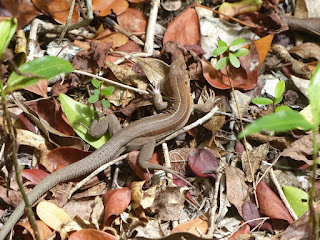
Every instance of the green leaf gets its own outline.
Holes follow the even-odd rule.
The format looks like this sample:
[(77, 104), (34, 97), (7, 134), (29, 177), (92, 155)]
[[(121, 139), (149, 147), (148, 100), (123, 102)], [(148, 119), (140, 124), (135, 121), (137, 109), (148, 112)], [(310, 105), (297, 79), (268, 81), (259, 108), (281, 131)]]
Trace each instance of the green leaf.
[(98, 89), (100, 88), (100, 81), (96, 79), (92, 79), (91, 82), (94, 87)]
[(308, 91), (309, 99), (312, 111), (313, 122), (316, 128), (317, 127), (318, 127), (320, 123), (320, 77), (320, 61), (317, 65), (315, 70), (311, 78), (310, 85), (309, 83)]
[(245, 39), (239, 38), (240, 39), (236, 39), (231, 42), (230, 46), (234, 46), (245, 43), (247, 41)]
[(213, 56), (217, 56), (225, 52), (228, 48), (228, 46), (223, 46), (216, 48), (213, 52)]
[(275, 112), (281, 111), (285, 111), (292, 110), (290, 107), (283, 105), (282, 106), (278, 106), (275, 110)]
[(93, 92), (94, 95), (100, 95), (100, 90), (98, 89), (94, 89)]
[(273, 102), (271, 99), (262, 97), (256, 97), (258, 98), (253, 98), (252, 101), (254, 104), (261, 105), (265, 105), (272, 104)]
[(223, 47), (228, 47), (227, 43), (221, 40), (218, 40), (218, 46), (220, 47), (225, 46)]
[(88, 98), (88, 102), (91, 103), (95, 103), (98, 99), (99, 101), (99, 95), (93, 94), (95, 95), (93, 95)]
[(303, 130), (307, 130), (311, 129), (311, 124), (298, 112), (291, 110), (287, 110), (289, 111), (278, 111), (278, 112), (267, 115), (258, 119), (254, 122), (248, 125), (238, 136), (238, 138), (242, 138), (253, 133), (259, 132), (263, 130), (266, 130), (278, 132), (282, 132), (297, 128), (302, 128)]
[(282, 94), (284, 92), (285, 86), (285, 82), (282, 80), (280, 80), (277, 84), (275, 90), (275, 98), (279, 98)]
[(101, 100), (101, 105), (105, 108), (109, 108), (110, 106), (110, 105), (109, 101), (108, 101), (104, 99)]
[(87, 129), (78, 123), (80, 123), (80, 122), (86, 126), (89, 127), (94, 117), (94, 109), (78, 102), (76, 101), (64, 94), (60, 94), (59, 99), (61, 103), (62, 108), (68, 120), (73, 127), (75, 131), (78, 135), (80, 137), (91, 145), (97, 149), (101, 147), (110, 137), (108, 133), (104, 135), (99, 139), (97, 139), (90, 137), (87, 133)]
[(276, 98), (275, 98), (273, 102), (274, 102), (274, 105), (276, 105), (280, 103), (283, 99), (283, 97), (281, 94), (280, 97)]
[(4, 52), (13, 36), (15, 32), (17, 25), (17, 19), (15, 18), (7, 18), (0, 22), (0, 59), (1, 59)]
[(229, 60), (229, 59), (228, 57), (224, 57), (220, 59), (219, 59), (215, 65), (215, 69), (218, 70), (219, 70), (225, 67), (227, 64)]
[(22, 73), (27, 73), (32, 74), (38, 76), (21, 76), (14, 72), (10, 75), (4, 92), (8, 93), (13, 91), (19, 89), (35, 84), (42, 79), (46, 79), (48, 80), (62, 73), (69, 73), (75, 70), (70, 62), (60, 58), (52, 56), (44, 56), (31, 61), (26, 63), (22, 65), (18, 68)]
[(240, 62), (234, 54), (230, 52), (229, 55), (230, 62), (235, 68), (239, 68), (240, 66)]
[(246, 55), (249, 54), (249, 50), (245, 48), (241, 48), (237, 50), (232, 53), (237, 57), (241, 57)]
[(102, 94), (106, 95), (104, 96), (108, 96), (112, 95), (113, 90), (114, 92), (114, 87), (113, 86), (109, 86), (107, 87), (103, 89), (102, 88), (102, 92), (101, 90)]
[(306, 212), (308, 208), (309, 196), (306, 192), (298, 188), (293, 187), (289, 186), (283, 185), (283, 189), (285, 196), (289, 203), (292, 208), (298, 217), (300, 217), (304, 213)]

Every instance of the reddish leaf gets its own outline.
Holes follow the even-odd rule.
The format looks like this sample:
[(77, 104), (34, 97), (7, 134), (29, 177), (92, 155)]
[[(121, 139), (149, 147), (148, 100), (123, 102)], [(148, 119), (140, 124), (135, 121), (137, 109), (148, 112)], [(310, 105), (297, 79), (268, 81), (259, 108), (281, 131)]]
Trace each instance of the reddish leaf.
[(188, 164), (194, 174), (200, 177), (208, 177), (210, 176), (215, 178), (217, 174), (203, 174), (204, 171), (214, 171), (219, 168), (219, 164), (216, 158), (213, 154), (213, 153), (206, 149), (198, 149), (189, 156), (189, 159)]
[[(128, 155), (126, 159), (129, 165), (138, 177), (142, 180), (149, 181), (149, 174), (141, 167), (137, 161), (137, 156), (138, 158), (139, 151), (131, 151)], [(155, 151), (149, 161), (152, 163), (159, 164), (161, 156), (156, 152)], [(152, 177), (152, 174), (151, 175)]]
[(45, 170), (37, 169), (24, 169), (22, 172), (22, 176), (30, 181), (35, 182), (33, 183), (37, 184), (43, 180), (43, 179), (49, 175), (49, 173), (44, 171)]
[(47, 156), (49, 165), (51, 169), (47, 170), (52, 171), (56, 170), (59, 165), (67, 166), (68, 165), (78, 161), (92, 153), (78, 149), (69, 147), (59, 147), (49, 152)]
[(236, 240), (239, 235), (244, 234), (250, 234), (250, 226), (247, 224), (245, 224), (242, 228), (233, 234), (228, 240)]
[(199, 44), (200, 40), (200, 28), (198, 16), (195, 9), (191, 7), (189, 7), (181, 13), (174, 19), (171, 22), (168, 26), (168, 27), (164, 35), (163, 42), (164, 46), (166, 42), (171, 41), (175, 41), (179, 42), (181, 46)]
[(277, 13), (273, 13), (268, 15), (267, 14), (263, 14), (259, 12), (255, 11), (256, 12), (249, 12), (238, 16), (238, 19), (245, 22), (249, 25), (253, 25), (257, 26), (256, 31), (258, 35), (273, 34), (280, 33), (284, 31), (288, 30), (288, 26)]
[(259, 181), (261, 182), (257, 185), (256, 192), (260, 208), (260, 212), (265, 215), (273, 219), (279, 219), (286, 220), (290, 225), (293, 221), (293, 220), (290, 214), (276, 194), (272, 191), (266, 183), (262, 181)]
[[(31, 239), (30, 236), (26, 236), (31, 233), (32, 239), (36, 239), (34, 233), (33, 229), (30, 224), (29, 222), (20, 222), (14, 227), (15, 231), (15, 237), (19, 237), (21, 239)], [(40, 239), (47, 239), (51, 235), (52, 231), (43, 221), (38, 220), (36, 221), (40, 236)]]
[(139, 11), (138, 9), (128, 8), (127, 11), (118, 16), (117, 19), (120, 26), (138, 36), (141, 35), (145, 34), (147, 24), (147, 20), (143, 13), (144, 12)]
[(112, 12), (118, 15), (126, 11), (127, 10), (129, 5), (127, 1), (125, 0), (107, 0), (109, 1), (103, 0), (92, 0), (92, 5), (93, 11), (98, 13), (99, 16), (105, 16), (111, 14)]
[(123, 188), (109, 191), (105, 194), (103, 199), (104, 201), (105, 210), (104, 221), (104, 226), (109, 226), (116, 216), (117, 216), (127, 209), (126, 208), (129, 206), (131, 199), (131, 191), (129, 188), (125, 187)]
[[(47, 15), (52, 16), (58, 23), (65, 24), (70, 10), (70, 0), (49, 0), (51, 1), (43, 0), (32, 0), (32, 1), (37, 8), (43, 13)], [(73, 12), (72, 19), (71, 23), (75, 23), (78, 22), (80, 15), (79, 13), (77, 4), (75, 4), (74, 10)]]
[(13, 17), (16, 17), (18, 21), (18, 29), (22, 28), (28, 24), (32, 19), (41, 14), (41, 13), (34, 5), (31, 1), (11, 0), (1, 0), (1, 1), (5, 8), (9, 10)]
[(272, 226), (267, 222), (265, 220), (262, 224), (262, 222), (262, 220), (258, 220), (250, 221), (251, 220), (256, 219), (261, 217), (259, 213), (258, 209), (254, 203), (250, 202), (244, 202), (242, 206), (243, 219), (246, 221), (248, 221), (248, 224), (252, 227), (260, 226), (259, 229), (266, 230), (272, 233), (273, 233), (273, 231)]
[(93, 229), (82, 229), (82, 230), (72, 233), (68, 239), (71, 240), (110, 240), (117, 240), (118, 238), (108, 233), (100, 231)]

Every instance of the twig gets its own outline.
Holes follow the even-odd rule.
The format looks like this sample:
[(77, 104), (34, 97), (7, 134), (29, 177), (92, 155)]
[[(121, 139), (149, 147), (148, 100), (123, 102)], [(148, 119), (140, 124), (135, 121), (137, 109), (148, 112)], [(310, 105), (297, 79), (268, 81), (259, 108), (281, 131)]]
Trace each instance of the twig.
[(154, 40), (156, 21), (157, 21), (158, 9), (160, 4), (160, 0), (153, 0), (151, 3), (150, 15), (148, 20), (148, 24), (146, 38), (144, 49), (144, 52), (149, 54), (151, 55), (153, 54), (154, 44)]
[(151, 94), (147, 91), (141, 90), (130, 86), (113, 81), (103, 77), (101, 77), (97, 75), (92, 74), (79, 70), (75, 70), (74, 73), (76, 73), (88, 76), (94, 78), (98, 79), (111, 84), (114, 85), (127, 89), (137, 92), (141, 94)]
[(108, 24), (111, 28), (112, 27), (128, 37), (136, 43), (140, 45), (144, 45), (144, 42), (141, 40), (136, 36), (132, 33), (123, 28), (110, 18), (108, 17), (107, 16), (104, 20), (104, 22)]
[(298, 218), (291, 206), (287, 200), (281, 187), (278, 181), (275, 176), (273, 168), (271, 168), (270, 171), (270, 176), (277, 189), (277, 190), (282, 201), (293, 218), (295, 220), (299, 219)]
[(62, 41), (68, 29), (68, 26), (71, 24), (73, 12), (74, 12), (75, 0), (72, 0), (70, 6), (69, 14), (68, 15), (65, 26), (62, 31), (57, 43), (59, 46)]
[(218, 203), (218, 200), (219, 188), (222, 175), (222, 168), (224, 168), (224, 166), (217, 170), (217, 177), (215, 181), (215, 185), (213, 201), (212, 205), (213, 205), (210, 210), (209, 216), (210, 214), (209, 223), (209, 227), (208, 231), (206, 235), (207, 238), (213, 238), (214, 231), (215, 229), (216, 213), (218, 206), (217, 201)]

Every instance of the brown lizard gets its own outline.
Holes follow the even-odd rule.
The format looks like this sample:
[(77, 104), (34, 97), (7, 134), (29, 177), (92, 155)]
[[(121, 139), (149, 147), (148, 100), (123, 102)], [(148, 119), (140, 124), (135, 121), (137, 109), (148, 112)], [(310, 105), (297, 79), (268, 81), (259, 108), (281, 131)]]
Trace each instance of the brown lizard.
[[(170, 103), (168, 109), (162, 113), (140, 119), (130, 124), (126, 127), (121, 129), (109, 129), (115, 133), (111, 139), (100, 148), (90, 155), (79, 161), (65, 167), (51, 174), (38, 184), (34, 188), (27, 196), (31, 205), (39, 198), (49, 190), (60, 183), (85, 175), (95, 170), (102, 165), (112, 160), (126, 150), (139, 149), (138, 161), (142, 168), (155, 170), (160, 169), (170, 172), (174, 171), (162, 166), (148, 162), (155, 148), (155, 144), (170, 134), (184, 126), (190, 117), (193, 107), (190, 92), (190, 86), (189, 79), (183, 55), (179, 55), (173, 62), (170, 67), (169, 75), (170, 95)], [(25, 203), (21, 202), (14, 211), (3, 227), (0, 232), (0, 239), (4, 239), (8, 234), (14, 225), (24, 213)], [(212, 95), (207, 101), (207, 105), (213, 107), (214, 103), (214, 99)], [(115, 118), (113, 114), (110, 118)]]

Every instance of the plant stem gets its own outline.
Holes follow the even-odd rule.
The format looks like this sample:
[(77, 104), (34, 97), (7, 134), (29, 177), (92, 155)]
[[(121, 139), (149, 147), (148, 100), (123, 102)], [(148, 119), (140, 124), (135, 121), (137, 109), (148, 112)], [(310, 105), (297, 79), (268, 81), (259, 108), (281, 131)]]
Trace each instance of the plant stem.
[(312, 130), (313, 146), (313, 157), (312, 172), (311, 185), (312, 183), (311, 189), (309, 195), (310, 195), (309, 204), (309, 211), (310, 215), (309, 220), (309, 239), (311, 240), (320, 238), (319, 237), (319, 233), (318, 229), (319, 221), (319, 217), (315, 211), (313, 204), (314, 201), (316, 196), (315, 187), (316, 172), (318, 163), (317, 155), (318, 151), (318, 145), (316, 140), (317, 138), (318, 130), (316, 126), (314, 126)]
[[(4, 136), (6, 141), (12, 151), (11, 159), (15, 170), (16, 180), (25, 203), (26, 208), (28, 212), (29, 220), (32, 228), (34, 232), (34, 235), (37, 240), (40, 240), (40, 236), (35, 217), (31, 207), (26, 193), (24, 189), (22, 179), (20, 174), (19, 167), (17, 159), (17, 149), (16, 134), (12, 124), (7, 105), (6, 99), (6, 95), (4, 92), (2, 80), (0, 77), (0, 85), (1, 97), (3, 108), (4, 116), (5, 116), (3, 121), (4, 121), (3, 127), (4, 131)], [(8, 169), (9, 172), (12, 169)], [(7, 124), (7, 129), (6, 127)]]

